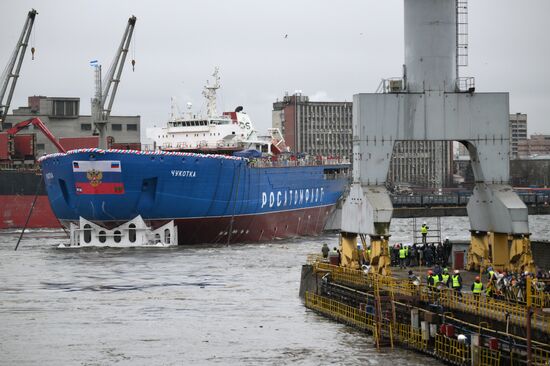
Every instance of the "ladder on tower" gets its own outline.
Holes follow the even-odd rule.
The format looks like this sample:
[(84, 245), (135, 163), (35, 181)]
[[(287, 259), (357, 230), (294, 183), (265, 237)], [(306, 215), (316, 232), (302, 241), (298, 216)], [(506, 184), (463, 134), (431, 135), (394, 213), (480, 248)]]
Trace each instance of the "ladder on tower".
[(475, 79), (472, 77), (460, 77), (460, 67), (464, 67), (468, 66), (468, 57), (469, 53), (468, 38), (468, 0), (456, 0), (456, 73), (457, 81), (456, 85), (457, 91), (466, 92), (473, 92), (475, 89)]
[(458, 77), (458, 68), (461, 67), (468, 66), (468, 0), (456, 0), (456, 44), (457, 50), (456, 55), (457, 75)]
[(413, 244), (419, 245), (423, 244), (421, 232), (421, 226), (425, 221), (429, 228), (428, 233), (426, 239), (426, 244), (442, 244), (441, 235), (441, 217), (435, 217), (435, 223), (434, 218), (418, 220), (419, 219), (413, 216), (412, 222)]

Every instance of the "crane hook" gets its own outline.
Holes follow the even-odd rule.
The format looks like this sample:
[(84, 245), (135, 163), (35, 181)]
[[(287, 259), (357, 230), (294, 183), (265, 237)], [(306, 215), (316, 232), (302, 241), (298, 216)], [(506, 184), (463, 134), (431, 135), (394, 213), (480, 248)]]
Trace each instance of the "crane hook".
[(132, 59), (131, 63), (132, 65), (132, 71), (135, 71), (135, 63), (136, 63), (135, 59)]
[(35, 48), (36, 47), (31, 47), (31, 50), (32, 60), (34, 60)]

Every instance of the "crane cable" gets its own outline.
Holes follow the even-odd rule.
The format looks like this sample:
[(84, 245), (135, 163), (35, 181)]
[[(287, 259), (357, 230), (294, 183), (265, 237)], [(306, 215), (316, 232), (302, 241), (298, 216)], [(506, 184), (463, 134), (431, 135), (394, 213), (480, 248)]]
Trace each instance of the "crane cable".
[(132, 58), (131, 62), (132, 66), (132, 70), (134, 73), (135, 69), (135, 63), (136, 65), (135, 56), (135, 51), (136, 45), (135, 47), (136, 39), (136, 32), (135, 27), (133, 31), (132, 44), (133, 42), (132, 49)]
[(37, 184), (34, 198), (30, 209), (24, 226), (22, 230), (16, 245), (13, 251), (17, 251), (17, 250), (22, 238), (28, 224), (34, 208), (36, 203), (37, 197), (38, 197), (42, 182), (43, 182), (43, 175), (41, 175), (41, 177)]
[(34, 24), (34, 31), (33, 33), (31, 29), (31, 59), (34, 60), (35, 53), (36, 49), (35, 46), (36, 42), (35, 40), (36, 28), (36, 24)]

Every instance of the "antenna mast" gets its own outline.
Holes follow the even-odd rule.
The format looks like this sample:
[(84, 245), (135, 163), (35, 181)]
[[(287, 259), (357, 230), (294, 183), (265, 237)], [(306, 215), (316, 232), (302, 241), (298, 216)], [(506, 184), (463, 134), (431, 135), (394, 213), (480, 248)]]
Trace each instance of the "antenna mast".
[(213, 117), (217, 116), (216, 95), (216, 90), (220, 88), (220, 78), (218, 74), (220, 68), (216, 66), (212, 75), (214, 78), (214, 85), (209, 85), (208, 79), (202, 94), (206, 98), (207, 102), (207, 117)]

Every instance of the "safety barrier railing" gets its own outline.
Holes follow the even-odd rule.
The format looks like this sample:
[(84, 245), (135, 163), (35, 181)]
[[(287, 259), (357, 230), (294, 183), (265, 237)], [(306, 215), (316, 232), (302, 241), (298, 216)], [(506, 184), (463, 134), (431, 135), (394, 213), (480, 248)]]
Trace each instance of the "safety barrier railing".
[(400, 323), (396, 323), (393, 327), (394, 331), (394, 339), (399, 343), (418, 350), (421, 351), (427, 351), (428, 345), (428, 340), (422, 338), (422, 334), (420, 329), (416, 329), (407, 324)]
[(305, 293), (305, 303), (306, 307), (317, 311), (330, 317), (361, 329), (370, 331), (376, 339), (378, 334), (376, 325), (372, 315), (368, 315), (365, 311), (331, 299), (308, 292)]
[(479, 361), (476, 365), (483, 366), (498, 366), (500, 365), (501, 357), (501, 352), (498, 350), (494, 350), (487, 348), (483, 347), (479, 347), (479, 354), (478, 352)]
[[(313, 264), (315, 271), (326, 271), (331, 273), (332, 280), (338, 283), (365, 288), (377, 288), (381, 291), (387, 292), (393, 296), (398, 295), (416, 297), (422, 302), (433, 303), (438, 303), (450, 309), (466, 312), (496, 320), (524, 326), (526, 321), (526, 306), (519, 303), (496, 299), (481, 294), (477, 295), (467, 292), (459, 292), (446, 288), (434, 288), (421, 283), (416, 284), (409, 280), (375, 274), (366, 274), (362, 271), (334, 265), (318, 261)], [(542, 312), (534, 312), (532, 316), (532, 327), (550, 334), (550, 315)], [(533, 292), (532, 301), (535, 307), (539, 307), (547, 301), (548, 293)]]
[[(515, 366), (526, 366), (529, 364), (526, 350), (519, 350), (515, 349), (508, 353), (510, 361), (508, 365)], [(544, 350), (538, 349), (532, 349), (532, 354), (531, 365), (538, 366), (545, 366), (550, 365), (550, 360), (549, 355), (545, 352), (540, 352)]]
[(436, 335), (435, 339), (435, 343), (434, 352), (436, 356), (444, 360), (457, 365), (469, 365), (470, 361), (471, 353), (470, 346), (464, 343), (459, 342), (457, 339), (451, 338), (441, 335)]
[(533, 347), (531, 351), (532, 353), (532, 360), (533, 360), (532, 364), (535, 365), (550, 365), (550, 351), (548, 350), (542, 349), (538, 347)]
[(365, 287), (369, 285), (369, 283), (366, 274), (360, 270), (356, 270), (344, 267), (332, 265), (328, 263), (320, 262), (319, 261), (313, 264), (314, 271), (319, 272), (317, 271), (330, 272), (331, 274), (332, 280), (337, 283), (340, 283), (353, 286)]
[[(398, 323), (392, 323), (387, 319), (376, 320), (376, 316), (368, 314), (364, 309), (351, 306), (329, 298), (306, 292), (305, 297), (306, 307), (339, 321), (371, 333), (379, 345), (380, 336), (388, 337), (393, 347), (393, 341), (422, 352), (431, 353), (428, 340), (423, 337), (421, 329), (413, 328), (410, 324)], [(433, 354), (437, 357), (450, 363), (458, 365), (469, 365), (471, 361), (471, 346), (461, 342), (457, 339), (438, 334), (433, 345)], [(503, 354), (501, 350), (494, 350), (484, 347), (478, 347), (479, 352), (475, 353), (478, 365), (486, 366), (501, 365)], [(532, 365), (550, 365), (550, 351), (543, 346), (532, 345)], [(511, 365), (527, 365), (527, 358), (525, 350), (513, 349), (505, 354)]]
[(530, 303), (532, 307), (537, 308), (546, 308), (550, 307), (550, 293), (546, 292), (542, 289), (538, 288), (536, 283), (535, 282), (531, 288), (530, 297)]

